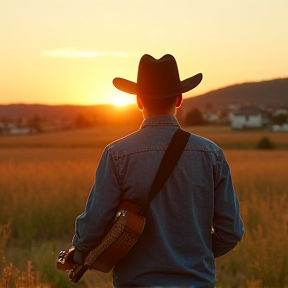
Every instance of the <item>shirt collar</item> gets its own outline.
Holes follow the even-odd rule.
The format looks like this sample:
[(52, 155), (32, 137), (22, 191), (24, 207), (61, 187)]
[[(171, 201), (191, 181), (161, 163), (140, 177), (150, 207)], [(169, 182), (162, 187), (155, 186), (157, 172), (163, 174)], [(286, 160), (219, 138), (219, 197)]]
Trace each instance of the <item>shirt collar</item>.
[(143, 128), (149, 126), (180, 126), (175, 116), (169, 115), (159, 115), (155, 116), (152, 116), (145, 119), (142, 123), (140, 128)]

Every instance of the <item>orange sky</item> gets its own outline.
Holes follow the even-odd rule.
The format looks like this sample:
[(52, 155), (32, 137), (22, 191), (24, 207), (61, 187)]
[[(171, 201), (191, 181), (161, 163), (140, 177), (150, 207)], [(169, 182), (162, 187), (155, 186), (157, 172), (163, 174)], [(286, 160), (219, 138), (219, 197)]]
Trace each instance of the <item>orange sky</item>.
[(146, 53), (158, 58), (167, 53), (173, 54), (177, 60), (181, 79), (187, 78), (199, 72), (203, 72), (204, 78), (201, 84), (193, 91), (185, 94), (184, 97), (193, 96), (228, 85), (250, 81), (265, 80), (288, 76), (287, 64), (288, 60), (288, 0), (282, 0), (158, 0), (33, 0), (0, 0), (0, 104), (17, 103), (86, 104), (114, 103), (127, 96), (126, 101), (134, 101), (135, 97), (117, 91), (112, 84), (112, 79), (117, 76), (136, 81), (138, 64), (141, 56)]

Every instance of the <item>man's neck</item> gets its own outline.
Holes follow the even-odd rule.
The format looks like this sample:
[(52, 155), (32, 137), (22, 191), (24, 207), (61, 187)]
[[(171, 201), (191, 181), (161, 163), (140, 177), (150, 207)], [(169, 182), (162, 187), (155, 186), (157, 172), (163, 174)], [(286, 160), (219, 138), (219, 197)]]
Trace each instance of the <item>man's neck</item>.
[(144, 108), (142, 111), (143, 118), (146, 119), (153, 116), (172, 116), (176, 117), (176, 112), (177, 110), (175, 108), (170, 110), (170, 111), (163, 113), (153, 113), (150, 111)]

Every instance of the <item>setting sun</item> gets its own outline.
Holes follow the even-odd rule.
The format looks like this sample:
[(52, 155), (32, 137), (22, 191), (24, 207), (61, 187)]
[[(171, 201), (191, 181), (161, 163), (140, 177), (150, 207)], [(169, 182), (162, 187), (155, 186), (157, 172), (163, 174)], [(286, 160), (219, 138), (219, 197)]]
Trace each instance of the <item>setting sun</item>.
[(116, 90), (116, 88), (112, 88), (114, 89), (109, 90), (106, 95), (108, 95), (105, 97), (106, 103), (110, 103), (118, 107), (122, 107), (130, 104), (135, 103), (135, 95), (133, 95), (127, 94), (121, 91)]
[(115, 97), (115, 99), (113, 103), (116, 106), (121, 107), (132, 103), (131, 99), (128, 99), (124, 97)]

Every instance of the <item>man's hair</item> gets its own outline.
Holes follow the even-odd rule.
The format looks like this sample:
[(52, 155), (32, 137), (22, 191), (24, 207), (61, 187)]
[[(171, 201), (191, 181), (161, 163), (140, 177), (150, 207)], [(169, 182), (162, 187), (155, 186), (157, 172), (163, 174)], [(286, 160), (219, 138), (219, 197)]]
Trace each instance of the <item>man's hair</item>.
[(155, 99), (147, 98), (139, 96), (141, 100), (144, 107), (151, 113), (157, 115), (165, 114), (166, 113), (176, 104), (176, 100), (177, 96), (167, 98)]

